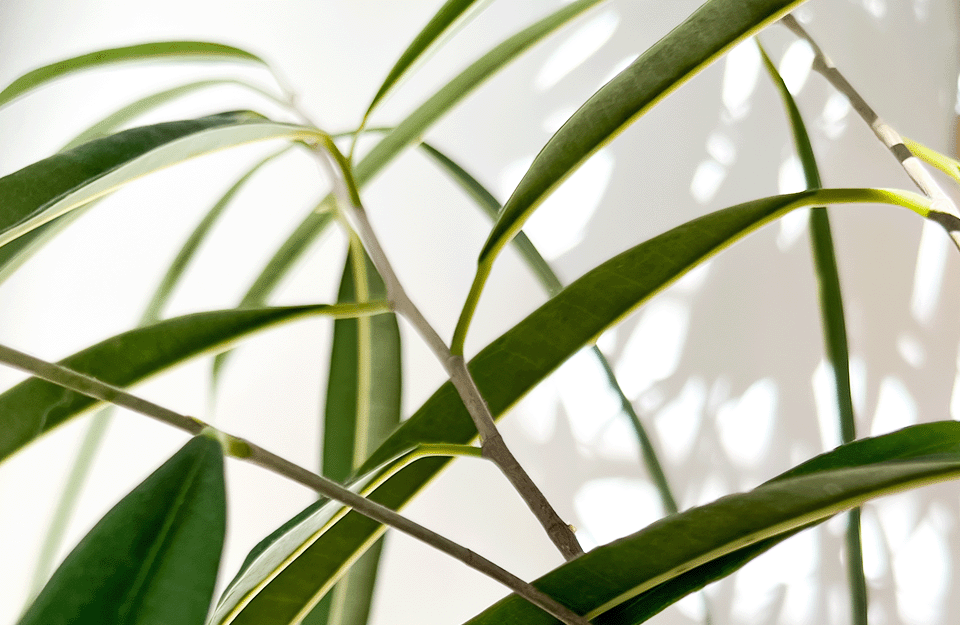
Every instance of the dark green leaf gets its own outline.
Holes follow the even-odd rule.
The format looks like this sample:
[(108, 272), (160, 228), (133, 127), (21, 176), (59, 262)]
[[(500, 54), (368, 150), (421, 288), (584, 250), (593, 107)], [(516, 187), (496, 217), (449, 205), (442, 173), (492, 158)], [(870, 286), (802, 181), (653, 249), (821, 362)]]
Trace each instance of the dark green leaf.
[[(66, 358), (60, 364), (113, 385), (126, 387), (171, 367), (191, 357), (224, 349), (244, 337), (279, 324), (308, 316), (343, 313), (343, 309), (335, 306), (314, 305), (244, 310), (232, 310), (198, 313), (174, 318), (115, 336)], [(0, 439), (0, 461), (41, 435), (80, 413), (102, 405), (98, 401), (42, 380), (31, 378), (0, 394), (0, 429), (4, 434)]]
[(111, 623), (127, 625), (201, 625), (206, 617), (214, 589), (224, 538), (226, 519), (222, 448), (217, 441), (205, 435), (194, 438), (106, 514), (67, 557), (24, 616), (21, 625), (64, 625), (82, 623)]
[[(885, 202), (900, 195), (889, 191), (829, 190), (766, 198), (722, 210), (680, 226), (615, 257), (580, 278), (478, 354), (470, 363), (470, 371), (496, 419), (558, 366), (688, 270), (751, 231), (797, 207), (837, 197)], [(302, 512), (300, 518), (263, 542), (275, 552), (259, 570), (248, 569), (242, 576), (242, 587), (232, 592), (216, 623), (259, 623), (270, 617), (283, 624), (327, 590), (328, 584), (342, 572), (343, 564), (362, 553), (384, 530), (377, 523), (352, 512), (334, 519), (334, 512), (315, 505)], [(423, 443), (467, 444), (478, 434), (457, 393), (450, 382), (444, 385), (376, 451), (359, 471), (364, 476)], [(369, 496), (394, 510), (402, 507), (448, 463), (447, 458), (428, 457), (402, 469)], [(903, 200), (923, 204), (924, 200), (915, 194), (905, 194)], [(245, 604), (240, 612), (234, 612), (242, 594)], [(320, 515), (318, 521), (305, 521), (310, 515)], [(270, 575), (270, 579), (259, 585), (254, 581)], [(280, 562), (284, 570), (276, 573)]]
[(781, 17), (804, 0), (709, 0), (670, 33), (648, 49), (635, 61), (592, 96), (557, 132), (540, 152), (505, 205), (500, 219), (492, 231), (480, 254), (480, 263), (490, 262), (502, 248), (520, 229), (525, 221), (541, 202), (583, 162), (663, 98), (738, 43)]
[[(667, 517), (632, 535), (600, 547), (538, 579), (533, 585), (580, 613), (594, 618), (663, 583), (703, 564), (761, 542), (808, 526), (873, 498), (960, 476), (960, 454), (954, 453), (948, 458), (922, 458), (908, 462), (883, 462), (775, 480), (749, 492), (724, 497), (710, 504)], [(492, 624), (551, 624), (559, 622), (522, 599), (511, 595), (470, 621), (471, 625)], [(596, 622), (626, 625), (642, 622), (635, 614), (613, 611)]]
[(0, 179), (0, 245), (4, 245), (24, 234), (135, 179), (196, 156), (251, 142), (279, 138), (314, 141), (323, 133), (308, 128), (272, 122), (252, 112), (240, 111), (175, 122), (168, 122), (128, 130), (81, 145), (33, 164)]
[(93, 52), (54, 63), (31, 71), (18, 78), (0, 93), (0, 107), (20, 96), (49, 82), (76, 72), (121, 63), (140, 61), (227, 61), (250, 62), (266, 65), (264, 61), (255, 55), (231, 46), (207, 42), (169, 41), (142, 44)]

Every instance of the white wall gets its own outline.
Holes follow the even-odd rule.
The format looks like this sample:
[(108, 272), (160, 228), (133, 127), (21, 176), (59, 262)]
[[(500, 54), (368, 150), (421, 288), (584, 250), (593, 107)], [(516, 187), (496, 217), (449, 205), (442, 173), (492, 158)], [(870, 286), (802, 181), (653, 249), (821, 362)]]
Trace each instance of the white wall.
[[(818, 416), (822, 351), (813, 272), (802, 215), (768, 227), (713, 260), (707, 268), (663, 293), (602, 341), (651, 431), (683, 507), (756, 484), (837, 442), (829, 415)], [(570, 243), (551, 252), (562, 279), (570, 281), (601, 261), (688, 219), (745, 200), (791, 190), (791, 144), (778, 98), (748, 47), (685, 85), (586, 164), (526, 229), (534, 241)], [(234, 44), (258, 53), (281, 70), (318, 123), (332, 131), (352, 128), (388, 69), (440, 2), (166, 2), (162, 7), (103, 0), (56, 2), (5, 0), (0, 5), (0, 85), (43, 63), (96, 49), (150, 40), (199, 39)], [(137, 183), (101, 204), (0, 287), (0, 342), (53, 360), (130, 327), (179, 244), (217, 195), (268, 147), (257, 146), (202, 159)], [(846, 302), (860, 434), (881, 433), (911, 422), (960, 417), (952, 403), (957, 367), (960, 262), (943, 234), (900, 208), (860, 205), (831, 210)], [(619, 67), (679, 23), (697, 1), (607, 3), (521, 59), (464, 102), (426, 135), (504, 198), (555, 127)], [(660, 514), (623, 416), (611, 407), (590, 359), (577, 357), (503, 421), (508, 442), (587, 545), (634, 531)], [(953, 149), (958, 67), (958, 8), (948, 0), (816, 0), (801, 10), (810, 31), (877, 111), (903, 133), (945, 151)], [(183, 412), (197, 414), (307, 466), (317, 466), (317, 423), (330, 336), (329, 322), (311, 321), (249, 342), (227, 374), (215, 414), (208, 412), (206, 363), (196, 363), (137, 388), (138, 393)], [(406, 288), (444, 337), (450, 337), (489, 224), (421, 154), (407, 153), (373, 183), (363, 199)], [(960, 609), (960, 599), (946, 596), (960, 578), (957, 497), (950, 486), (883, 500), (863, 514), (875, 623), (947, 623)], [(215, 232), (171, 306), (169, 314), (231, 306), (322, 185), (312, 164), (292, 158), (253, 184)], [(847, 623), (840, 530), (836, 520), (789, 542), (709, 591), (713, 623)], [(405, 512), (529, 579), (561, 563), (523, 506), (491, 467), (461, 460)], [(0, 110), (0, 175), (47, 155), (99, 116), (149, 90), (222, 71), (206, 68), (137, 67), (80, 75)], [(15, 619), (28, 588), (38, 544), (88, 418), (66, 425), (0, 466), (0, 623)], [(375, 606), (375, 623), (457, 623), (505, 593), (496, 584), (403, 536), (392, 536)], [(895, 162), (817, 75), (810, 75), (799, 94), (827, 186), (911, 187)], [(116, 501), (184, 441), (183, 435), (125, 412), (114, 423), (68, 535), (71, 545)], [(512, 32), (557, 6), (557, 2), (498, 2), (464, 29), (384, 106), (375, 122), (394, 123), (466, 63)], [(230, 578), (252, 544), (311, 500), (304, 490), (237, 463), (230, 465), (230, 526), (223, 582)], [(467, 346), (472, 354), (544, 301), (540, 289), (511, 252), (497, 263)], [(332, 300), (342, 261), (343, 240), (329, 235), (278, 294), (276, 303)], [(442, 381), (442, 372), (406, 325), (405, 414), (413, 412)], [(263, 102), (228, 89), (151, 115), (148, 122), (253, 106)], [(550, 75), (560, 49), (591, 50), (591, 39), (600, 46), (578, 66)], [(657, 623), (697, 623), (698, 599), (657, 616)], [(776, 26), (762, 36), (776, 60), (794, 39)], [(0, 385), (11, 385), (23, 376), (0, 368)], [(264, 73), (243, 70), (239, 74), (271, 85)]]

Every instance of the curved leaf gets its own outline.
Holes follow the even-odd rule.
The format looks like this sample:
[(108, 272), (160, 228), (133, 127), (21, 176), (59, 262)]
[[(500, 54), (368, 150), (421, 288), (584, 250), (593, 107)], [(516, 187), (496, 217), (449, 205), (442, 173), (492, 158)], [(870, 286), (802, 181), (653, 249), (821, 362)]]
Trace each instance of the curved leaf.
[(605, 85), (574, 113), (539, 153), (505, 205), (499, 221), (491, 232), (480, 254), (480, 263), (490, 262), (542, 201), (585, 160), (663, 98), (738, 43), (781, 17), (804, 0), (709, 0), (670, 33), (648, 49), (626, 69)]
[[(64, 359), (58, 363), (116, 386), (126, 387), (171, 367), (191, 357), (224, 349), (241, 338), (288, 321), (314, 315), (351, 316), (359, 312), (374, 313), (386, 310), (384, 306), (371, 304), (364, 306), (339, 306), (317, 305), (206, 312), (177, 317), (115, 336)], [(0, 394), (0, 429), (4, 434), (0, 439), (0, 461), (41, 435), (80, 413), (101, 405), (99, 401), (35, 378), (31, 378)]]
[(0, 246), (137, 178), (193, 157), (251, 142), (270, 139), (315, 140), (323, 134), (319, 131), (295, 125), (272, 122), (255, 113), (240, 111), (220, 114), (197, 119), (163, 123), (128, 130), (84, 144), (35, 163), (0, 179)]
[(364, 115), (364, 124), (374, 109), (399, 82), (406, 73), (435, 45), (461, 20), (477, 0), (448, 0), (420, 32), (406, 49), (388, 74)]
[(266, 66), (265, 62), (256, 55), (234, 47), (216, 43), (187, 41), (166, 41), (102, 50), (66, 59), (31, 71), (16, 79), (0, 93), (0, 107), (40, 86), (73, 73), (114, 64), (141, 61), (221, 61), (252, 62)]
[[(338, 482), (347, 482), (358, 466), (399, 426), (401, 415), (401, 380), (402, 372), (400, 335), (396, 314), (391, 313), (372, 317), (336, 320), (334, 327), (323, 426), (322, 475)], [(383, 543), (383, 537), (359, 558), (303, 622), (307, 625), (333, 623), (339, 625), (365, 625), (368, 619)], [(386, 288), (369, 258), (361, 250), (360, 254), (348, 253), (338, 295), (338, 303), (387, 298)], [(360, 255), (365, 265), (363, 271), (356, 271), (355, 257)]]
[[(622, 253), (587, 273), (480, 352), (470, 363), (470, 371), (496, 419), (504, 415), (507, 410), (563, 362), (690, 269), (743, 236), (797, 207), (836, 200), (891, 201), (902, 196), (889, 191), (823, 190), (767, 198), (731, 207), (691, 221)], [(284, 610), (273, 622), (285, 623), (300, 610), (308, 609), (342, 571), (342, 566), (365, 551), (384, 529), (363, 516), (351, 512), (331, 522), (308, 543), (296, 543), (296, 552), (275, 556), (284, 562), (283, 582), (256, 596), (237, 618), (236, 623), (253, 623)], [(466, 444), (478, 434), (452, 383), (447, 382), (371, 456), (358, 472), (365, 475), (422, 443)], [(371, 499), (394, 509), (402, 507), (448, 463), (447, 458), (427, 458), (404, 468), (369, 495)], [(903, 202), (927, 205), (920, 195), (904, 192)], [(301, 517), (315, 512), (315, 505), (301, 513)], [(248, 581), (257, 574), (243, 575)], [(263, 542), (276, 541), (276, 535)], [(264, 585), (272, 585), (272, 576)]]
[[(858, 467), (882, 462), (909, 460), (940, 454), (956, 454), (960, 449), (960, 422), (945, 421), (911, 426), (890, 434), (849, 443), (807, 461), (771, 480), (770, 482), (813, 474), (820, 471)], [(803, 529), (801, 528), (764, 540), (701, 565), (637, 596), (598, 618), (597, 623), (642, 622), (686, 595), (736, 571), (752, 559)]]
[(204, 622), (213, 593), (224, 539), (226, 518), (222, 447), (217, 441), (205, 435), (194, 438), (107, 513), (67, 557), (24, 616), (20, 625), (65, 625), (77, 623), (122, 623), (130, 625), (197, 625)]
[[(475, 62), (444, 86), (406, 118), (374, 147), (357, 165), (354, 172), (356, 186), (362, 188), (405, 148), (418, 141), (430, 126), (489, 77), (532, 46), (602, 0), (578, 0), (573, 2), (504, 41)], [(273, 288), (329, 223), (330, 217), (325, 210), (310, 212), (275, 253), (267, 264), (244, 300), (264, 302)], [(332, 207), (332, 196), (326, 196), (318, 205)]]
[(89, 141), (112, 134), (116, 129), (162, 105), (200, 90), (210, 87), (233, 85), (242, 87), (255, 92), (281, 105), (285, 103), (266, 91), (246, 81), (235, 79), (209, 79), (188, 83), (160, 91), (138, 99), (112, 113), (89, 127), (69, 142), (62, 151), (71, 149)]
[[(542, 577), (532, 584), (563, 602), (579, 613), (594, 618), (626, 602), (641, 593), (705, 563), (768, 539), (806, 527), (873, 498), (928, 484), (960, 477), (960, 452), (904, 462), (883, 461), (852, 468), (834, 469), (769, 482), (752, 491), (724, 497), (714, 502), (658, 521), (637, 533), (598, 548)], [(526, 625), (559, 623), (555, 619), (515, 596), (510, 596), (468, 622), (473, 625), (522, 623)], [(597, 622), (625, 625), (642, 622), (635, 614), (628, 617), (623, 611), (616, 610), (604, 615)]]

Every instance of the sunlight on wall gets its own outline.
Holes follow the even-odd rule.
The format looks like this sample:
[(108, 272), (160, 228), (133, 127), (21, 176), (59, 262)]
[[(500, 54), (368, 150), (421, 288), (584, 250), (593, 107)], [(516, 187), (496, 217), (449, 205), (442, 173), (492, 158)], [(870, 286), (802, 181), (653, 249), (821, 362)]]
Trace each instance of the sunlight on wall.
[(729, 400), (720, 406), (716, 414), (716, 422), (723, 448), (730, 460), (744, 468), (753, 468), (760, 464), (768, 453), (777, 415), (778, 390), (775, 382), (769, 378), (763, 378), (750, 385), (739, 398)]
[(545, 91), (554, 86), (593, 55), (608, 41), (612, 38), (620, 21), (619, 14), (612, 7), (576, 26), (572, 34), (557, 46), (542, 66), (534, 81), (534, 86), (540, 91)]

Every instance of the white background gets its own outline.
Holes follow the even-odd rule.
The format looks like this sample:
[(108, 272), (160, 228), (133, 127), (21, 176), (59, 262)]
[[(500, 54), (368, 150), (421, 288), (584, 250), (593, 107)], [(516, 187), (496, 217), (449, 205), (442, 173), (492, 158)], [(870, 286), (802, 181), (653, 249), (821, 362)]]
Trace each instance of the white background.
[[(653, 301), (602, 341), (656, 442), (682, 508), (755, 485), (838, 442), (823, 371), (819, 320), (804, 215), (798, 214), (756, 233)], [(626, 248), (694, 217), (745, 200), (797, 189), (796, 169), (779, 99), (746, 46), (681, 88), (592, 159), (542, 209), (526, 230), (567, 282)], [(330, 132), (351, 129), (395, 60), (439, 2), (172, 2), (151, 6), (125, 2), (5, 0), (0, 5), (0, 85), (42, 64), (92, 50), (153, 40), (198, 39), (234, 44), (261, 55), (285, 75), (313, 118)], [(0, 342), (55, 360), (132, 326), (178, 246), (221, 192), (272, 146), (253, 146), (197, 160), (138, 182), (97, 207), (0, 287)], [(847, 309), (859, 434), (881, 433), (915, 422), (959, 417), (956, 394), (960, 265), (945, 236), (902, 208), (860, 205), (831, 211)], [(426, 135), (504, 199), (531, 159), (564, 119), (618, 69), (683, 19), (697, 1), (605, 3), (529, 53), (464, 101)], [(661, 514), (630, 433), (589, 357), (576, 357), (503, 421), (508, 442), (587, 547), (635, 531)], [(953, 151), (958, 68), (958, 9), (950, 0), (812, 0), (801, 12), (809, 30), (876, 110), (902, 132), (942, 151)], [(229, 369), (214, 411), (209, 408), (207, 362), (197, 362), (139, 387), (137, 392), (171, 408), (199, 416), (308, 466), (317, 466), (318, 428), (331, 323), (314, 319), (249, 340)], [(443, 337), (450, 338), (489, 223), (421, 154), (409, 151), (378, 177), (363, 196), (372, 220), (407, 289)], [(960, 603), (949, 591), (960, 583), (957, 487), (950, 485), (881, 501), (863, 513), (872, 623), (951, 623)], [(231, 306), (325, 185), (308, 158), (291, 158), (271, 166), (246, 189), (204, 247), (166, 313), (172, 315)], [(840, 555), (842, 524), (835, 521), (790, 541), (708, 591), (712, 623), (843, 623), (849, 621)], [(48, 155), (93, 121), (140, 95), (200, 76), (240, 75), (272, 87), (265, 72), (207, 65), (198, 68), (140, 66), (83, 74), (24, 98), (0, 111), (0, 176)], [(560, 558), (494, 468), (460, 460), (404, 512), (529, 580), (560, 564)], [(89, 417), (75, 420), (0, 465), (0, 623), (14, 621), (28, 592), (36, 552)], [(431, 549), (392, 533), (374, 607), (374, 623), (455, 623), (468, 619), (504, 593), (501, 587)], [(874, 137), (815, 74), (804, 79), (804, 50), (794, 46), (783, 66), (798, 93), (827, 186), (912, 187)], [(114, 422), (69, 532), (64, 554), (110, 506), (184, 442), (183, 434), (123, 412)], [(384, 105), (373, 123), (393, 124), (475, 57), (559, 4), (499, 1), (462, 30)], [(252, 544), (311, 501), (311, 494), (260, 470), (229, 464), (230, 526), (221, 584), (230, 578)], [(544, 301), (540, 289), (511, 251), (497, 263), (467, 345), (472, 354)], [(342, 264), (344, 239), (327, 234), (272, 302), (332, 302)], [(406, 355), (404, 413), (411, 414), (442, 381), (442, 373), (409, 327), (403, 326)], [(248, 107), (276, 112), (254, 96), (226, 89), (166, 107), (143, 123)], [(694, 597), (654, 618), (657, 623), (700, 622), (703, 602)], [(777, 63), (794, 39), (776, 26), (762, 36)], [(23, 376), (0, 368), (0, 387), (10, 386)]]

